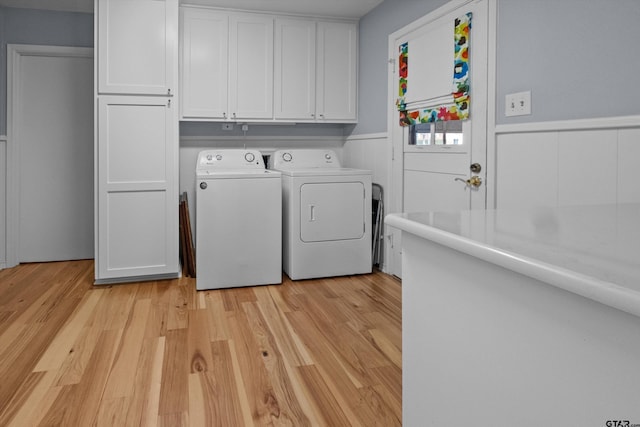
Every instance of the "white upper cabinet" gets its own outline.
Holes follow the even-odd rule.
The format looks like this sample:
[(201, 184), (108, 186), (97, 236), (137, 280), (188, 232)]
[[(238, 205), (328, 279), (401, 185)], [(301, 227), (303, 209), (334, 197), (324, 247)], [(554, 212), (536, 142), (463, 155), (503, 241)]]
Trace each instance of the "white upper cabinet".
[(355, 123), (357, 119), (357, 26), (354, 22), (332, 21), (321, 21), (309, 18), (294, 18), (255, 13), (229, 12), (185, 5), (181, 11), (181, 119), (209, 121), (312, 122)]
[(228, 46), (229, 18), (227, 14), (209, 10), (182, 8), (181, 13), (181, 84), (181, 116), (186, 119), (195, 118), (220, 119), (226, 118), (228, 110)]
[(355, 122), (357, 118), (357, 78), (357, 28), (355, 24), (334, 22), (318, 22), (316, 94), (316, 113), (318, 120), (335, 122), (342, 121), (347, 122), (351, 121)]
[(177, 25), (178, 5), (176, 1), (154, 0), (110, 0), (97, 2), (98, 11), (98, 94), (109, 94), (167, 95), (174, 92), (173, 82), (176, 77), (174, 68), (177, 51)]
[(230, 16), (229, 87), (229, 109), (232, 120), (239, 119), (269, 119), (273, 117), (273, 34), (274, 18), (269, 16), (249, 15), (239, 15)]
[(275, 33), (275, 112), (275, 118), (285, 121), (311, 122), (355, 122), (357, 118), (356, 102), (357, 90), (357, 27), (354, 23), (334, 22), (320, 22), (312, 20), (277, 19)]
[(275, 48), (274, 115), (276, 119), (307, 121), (315, 120), (316, 116), (315, 86), (316, 82), (316, 22), (311, 20), (291, 19), (276, 19), (275, 36)]
[(182, 60), (181, 87), (182, 91), (181, 110), (181, 118), (188, 120), (226, 120), (249, 119), (273, 119), (273, 17), (253, 14), (233, 14), (212, 10), (197, 8), (183, 8), (181, 15), (181, 54)]

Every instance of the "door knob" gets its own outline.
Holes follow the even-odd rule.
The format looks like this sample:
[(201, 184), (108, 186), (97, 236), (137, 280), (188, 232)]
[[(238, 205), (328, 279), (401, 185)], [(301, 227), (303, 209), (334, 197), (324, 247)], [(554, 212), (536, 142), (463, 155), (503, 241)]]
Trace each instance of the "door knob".
[(461, 178), (457, 177), (453, 180), (464, 182), (467, 186), (476, 188), (480, 187), (482, 183), (482, 179), (478, 176), (473, 176), (466, 180), (465, 180)]
[(477, 188), (482, 184), (482, 179), (478, 176), (473, 176), (466, 180), (467, 185)]

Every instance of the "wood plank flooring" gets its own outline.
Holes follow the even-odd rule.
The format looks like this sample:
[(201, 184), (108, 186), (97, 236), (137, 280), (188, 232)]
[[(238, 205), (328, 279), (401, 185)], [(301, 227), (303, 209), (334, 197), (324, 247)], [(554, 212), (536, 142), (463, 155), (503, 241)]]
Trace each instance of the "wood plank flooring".
[(92, 286), (94, 263), (90, 260), (23, 265), (0, 271), (0, 426), (8, 426), (348, 426), (401, 426), (401, 282), (380, 272), (367, 275), (293, 282), (288, 279), (282, 285), (196, 292), (194, 278), (107, 286)]

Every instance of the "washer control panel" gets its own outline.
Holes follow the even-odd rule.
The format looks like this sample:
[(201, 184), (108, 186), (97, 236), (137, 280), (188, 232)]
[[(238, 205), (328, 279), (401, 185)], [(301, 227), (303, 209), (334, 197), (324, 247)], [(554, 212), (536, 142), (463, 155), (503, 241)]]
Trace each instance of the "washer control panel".
[(265, 169), (265, 166), (262, 155), (258, 150), (242, 149), (218, 149), (216, 150), (205, 150), (200, 152), (197, 159), (196, 168), (196, 172), (201, 171), (225, 169)]

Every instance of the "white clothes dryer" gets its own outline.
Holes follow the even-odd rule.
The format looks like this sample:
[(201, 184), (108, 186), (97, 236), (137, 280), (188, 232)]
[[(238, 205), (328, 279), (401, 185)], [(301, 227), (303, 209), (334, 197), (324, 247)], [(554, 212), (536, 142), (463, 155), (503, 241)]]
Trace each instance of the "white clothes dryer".
[(198, 154), (196, 169), (196, 283), (197, 290), (272, 284), (282, 283), (282, 236), (281, 173), (267, 170), (260, 152), (256, 150), (230, 149), (203, 150)]
[(371, 251), (371, 171), (341, 167), (335, 151), (320, 149), (277, 150), (270, 158), (271, 169), (282, 172), (283, 233), (283, 269), (292, 280), (368, 273), (372, 272)]

